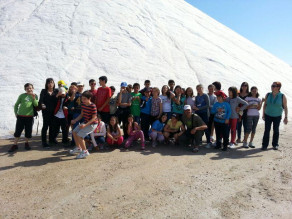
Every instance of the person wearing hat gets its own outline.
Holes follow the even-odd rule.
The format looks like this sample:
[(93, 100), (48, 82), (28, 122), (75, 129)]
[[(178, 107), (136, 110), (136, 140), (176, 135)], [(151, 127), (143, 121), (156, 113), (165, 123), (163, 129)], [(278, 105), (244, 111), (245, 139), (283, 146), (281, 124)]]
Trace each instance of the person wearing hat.
[(67, 91), (68, 89), (68, 88), (66, 84), (63, 80), (59, 80), (58, 83), (58, 88), (61, 89), (59, 88), (64, 87)]
[(120, 91), (117, 95), (117, 105), (118, 107), (117, 114), (119, 122), (120, 124), (122, 121), (123, 125), (123, 129), (125, 138), (127, 137), (127, 130), (125, 129), (127, 121), (128, 121), (128, 117), (130, 113), (131, 99), (131, 93), (128, 92), (127, 88), (127, 84), (126, 82), (122, 82), (121, 84)]
[(184, 125), (186, 128), (186, 130), (183, 135), (182, 138), (185, 142), (191, 142), (191, 145), (193, 152), (198, 152), (201, 139), (204, 133), (204, 129), (205, 131), (208, 127), (207, 126), (201, 118), (201, 117), (194, 113), (192, 113), (192, 107), (189, 105), (185, 105), (184, 108), (184, 113), (182, 117), (182, 121)]
[(56, 96), (58, 100), (57, 99), (57, 104), (54, 113), (53, 127), (54, 139), (54, 143), (56, 144), (58, 143), (56, 139), (59, 133), (60, 128), (61, 126), (62, 134), (62, 143), (65, 145), (67, 145), (69, 141), (68, 140), (67, 118), (68, 114), (68, 108), (64, 106), (68, 100), (68, 96), (66, 95), (66, 91), (64, 87), (59, 88), (59, 92)]
[(175, 142), (175, 144), (179, 144), (179, 141), (180, 135), (181, 137), (185, 130), (185, 128), (183, 124), (179, 119), (179, 116), (175, 113), (171, 115), (171, 120), (170, 118), (165, 126), (163, 134), (165, 138), (165, 142), (168, 143), (170, 138), (174, 138)]
[(229, 143), (229, 121), (231, 114), (231, 108), (229, 103), (224, 101), (225, 94), (221, 91), (218, 91), (214, 94), (216, 94), (218, 102), (215, 103), (212, 108), (211, 113), (214, 114), (214, 123), (216, 134), (216, 145), (215, 149), (221, 149), (222, 139), (223, 136), (223, 151), (226, 151)]

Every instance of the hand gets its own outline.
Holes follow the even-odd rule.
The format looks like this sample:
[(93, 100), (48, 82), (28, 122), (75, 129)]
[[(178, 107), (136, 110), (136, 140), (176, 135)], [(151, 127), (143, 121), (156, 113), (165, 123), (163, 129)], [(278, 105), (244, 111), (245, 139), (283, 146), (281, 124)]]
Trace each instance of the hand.
[(262, 118), (265, 122), (265, 116), (263, 114)]
[(225, 122), (225, 124), (229, 124), (229, 119), (226, 119)]
[(76, 122), (76, 120), (71, 120), (71, 123), (73, 126)]
[(81, 130), (82, 129), (85, 128), (86, 125), (84, 124), (82, 124), (79, 126)]
[(102, 110), (101, 106), (99, 109), (98, 107), (98, 111), (101, 112)]
[(286, 117), (285, 117), (283, 123), (284, 121), (284, 123), (286, 126), (288, 122), (288, 118)]
[(75, 108), (73, 107), (71, 108), (72, 112)]
[(218, 112), (221, 113), (223, 112), (223, 109), (222, 108), (218, 108)]
[(196, 132), (196, 128), (195, 128), (191, 130), (191, 134), (195, 134)]
[(63, 108), (64, 110), (68, 110), (68, 109), (65, 105)]
[(240, 110), (240, 108), (238, 107), (236, 107), (236, 112), (237, 114)]

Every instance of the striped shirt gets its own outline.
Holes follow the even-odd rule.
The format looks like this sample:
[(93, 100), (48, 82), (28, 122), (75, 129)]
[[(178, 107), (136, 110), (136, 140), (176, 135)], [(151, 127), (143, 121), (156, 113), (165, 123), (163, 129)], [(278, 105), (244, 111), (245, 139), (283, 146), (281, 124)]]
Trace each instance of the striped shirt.
[[(92, 119), (92, 116), (97, 114), (97, 109), (95, 104), (91, 103), (91, 104), (87, 106), (88, 105), (82, 104), (81, 107), (83, 114), (84, 122), (85, 124)], [(98, 124), (97, 119), (91, 124)]]

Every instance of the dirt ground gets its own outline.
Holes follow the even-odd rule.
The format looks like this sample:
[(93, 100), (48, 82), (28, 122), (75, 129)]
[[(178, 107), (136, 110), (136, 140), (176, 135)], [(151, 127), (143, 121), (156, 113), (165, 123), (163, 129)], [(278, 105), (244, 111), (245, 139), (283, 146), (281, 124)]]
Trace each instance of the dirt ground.
[(41, 146), (40, 137), (34, 137), (31, 145), (33, 150), (25, 152), (23, 143), (19, 144), (20, 150), (12, 155), (6, 152), (12, 144), (12, 140), (0, 140), (0, 218), (288, 218), (292, 218), (292, 165), (291, 132), (292, 128), (291, 124), (282, 127), (280, 138), (280, 147), (278, 151), (271, 150), (265, 151), (260, 150), (263, 126), (258, 127), (258, 131), (255, 139), (256, 149), (245, 149), (241, 147), (224, 152), (213, 149), (202, 148), (197, 154), (188, 151), (184, 146), (164, 145), (153, 148), (148, 144), (145, 151), (140, 151), (138, 145), (126, 153), (117, 149), (106, 152), (99, 152), (93, 153), (84, 160), (76, 160), (74, 156), (69, 156), (67, 151), (60, 146), (45, 150)]

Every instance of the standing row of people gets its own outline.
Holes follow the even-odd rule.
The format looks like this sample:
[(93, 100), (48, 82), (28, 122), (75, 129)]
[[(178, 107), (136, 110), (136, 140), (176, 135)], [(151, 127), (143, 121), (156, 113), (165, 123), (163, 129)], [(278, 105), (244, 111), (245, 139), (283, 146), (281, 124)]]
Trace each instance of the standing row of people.
[[(88, 135), (95, 136), (103, 130), (108, 130), (106, 135), (108, 144), (115, 142), (119, 144), (123, 142), (122, 133), (124, 139), (129, 139), (124, 146), (129, 147), (134, 140), (141, 139), (142, 148), (145, 148), (145, 140), (152, 139), (152, 145), (156, 146), (157, 142), (162, 140), (168, 142), (169, 138), (174, 137), (176, 144), (181, 136), (188, 140), (192, 139), (193, 151), (198, 151), (198, 147), (201, 143), (203, 133), (205, 134), (207, 143), (206, 147), (210, 148), (214, 139), (213, 134), (215, 128), (216, 134), (216, 148), (221, 148), (223, 138), (223, 150), (227, 150), (228, 143), (231, 149), (241, 142), (241, 127), (244, 127), (243, 147), (254, 147), (253, 141), (259, 119), (259, 112), (264, 101), (263, 113), (266, 126), (263, 140), (262, 149), (267, 148), (271, 124), (274, 123), (274, 130), (273, 145), (274, 149), (278, 149), (279, 128), (283, 108), (285, 112), (284, 124), (288, 122), (287, 98), (280, 92), (281, 82), (274, 82), (272, 86), (272, 92), (267, 94), (265, 98), (260, 99), (256, 86), (249, 89), (247, 81), (242, 84), (238, 93), (236, 87), (229, 87), (228, 96), (222, 91), (220, 82), (215, 82), (208, 86), (208, 93), (204, 93), (204, 88), (200, 84), (195, 87), (198, 95), (194, 96), (193, 88), (189, 87), (185, 90), (171, 80), (160, 89), (156, 87), (151, 87), (149, 79), (145, 81), (144, 88), (140, 90), (139, 82), (131, 86), (122, 81), (119, 94), (114, 96), (115, 86), (107, 87), (107, 77), (102, 75), (99, 79), (100, 88), (96, 89), (96, 80), (89, 80), (90, 90), (83, 92), (84, 84), (72, 82), (68, 89), (63, 81), (58, 81), (58, 90), (52, 78), (46, 80), (45, 88), (41, 92), (39, 102), (37, 96), (33, 92), (33, 85), (25, 84), (26, 93), (19, 96), (18, 100), (15, 105), (15, 112), (17, 119), (15, 138), (15, 143), (9, 151), (12, 152), (18, 149), (17, 142), (23, 129), (26, 131), (26, 149), (30, 149), (28, 142), (31, 135), (34, 107), (42, 110), (43, 117), (42, 140), (43, 148), (58, 143), (56, 139), (61, 126), (62, 134), (62, 143), (66, 146), (73, 146), (77, 145), (80, 150), (86, 149), (81, 140)], [(71, 144), (69, 141), (68, 134), (70, 126), (74, 130)], [(99, 146), (106, 141), (99, 138)], [(123, 123), (123, 132), (117, 127)], [(250, 144), (246, 143), (251, 132)], [(49, 129), (49, 143), (46, 135)], [(24, 107), (28, 112), (23, 112)], [(99, 126), (104, 122), (104, 127)], [(229, 143), (229, 132), (231, 137)], [(26, 122), (24, 118), (29, 118)]]

